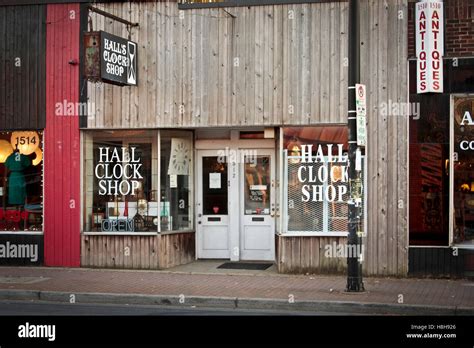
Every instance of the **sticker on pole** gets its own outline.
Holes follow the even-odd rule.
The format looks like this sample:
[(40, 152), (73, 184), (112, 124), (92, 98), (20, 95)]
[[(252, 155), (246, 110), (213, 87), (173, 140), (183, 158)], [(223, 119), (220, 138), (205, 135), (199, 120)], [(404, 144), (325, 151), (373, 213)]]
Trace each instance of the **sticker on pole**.
[(356, 92), (356, 119), (357, 141), (357, 145), (365, 147), (366, 145), (366, 86), (362, 84), (356, 84), (355, 88)]

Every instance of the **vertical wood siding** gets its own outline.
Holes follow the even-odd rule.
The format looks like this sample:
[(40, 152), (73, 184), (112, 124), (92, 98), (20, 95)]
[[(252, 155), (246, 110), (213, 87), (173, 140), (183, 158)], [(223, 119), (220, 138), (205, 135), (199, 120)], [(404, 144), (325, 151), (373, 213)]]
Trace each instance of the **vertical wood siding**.
[[(345, 122), (347, 106), (346, 98), (347, 68), (344, 64), (347, 48), (347, 3), (343, 2), (243, 7), (220, 9), (202, 9), (179, 11), (176, 2), (154, 2), (99, 4), (94, 5), (106, 11), (140, 24), (138, 28), (131, 28), (131, 39), (138, 43), (138, 87), (119, 87), (106, 84), (88, 84), (89, 101), (95, 106), (95, 115), (88, 119), (88, 128), (181, 127), (202, 127), (209, 126), (307, 124)], [(104, 30), (128, 38), (126, 26), (92, 12), (93, 30)]]
[(31, 129), (43, 129), (45, 125), (45, 80), (46, 68), (45, 64), (46, 24), (46, 6), (12, 6), (0, 7), (0, 130)]
[(407, 218), (408, 214), (407, 161), (408, 132), (406, 116), (396, 115), (383, 115), (381, 111), (383, 103), (408, 102), (407, 59), (407, 0), (380, 1), (376, 0), (361, 1), (361, 81), (367, 85), (367, 127), (368, 141), (366, 154), (368, 161), (367, 186), (368, 201), (367, 212), (367, 233), (365, 253), (364, 272), (369, 275), (406, 275), (408, 271), (408, 231)]
[[(366, 275), (393, 275), (406, 276), (408, 271), (407, 178), (407, 145), (408, 141), (407, 118), (398, 115), (384, 116), (381, 112), (382, 103), (408, 102), (407, 59), (407, 0), (380, 1), (376, 0), (361, 1), (361, 82), (367, 85), (367, 123), (368, 142), (366, 155), (368, 163), (367, 184), (367, 236), (364, 240), (365, 250), (363, 268)], [(297, 237), (279, 237), (278, 269), (287, 272), (314, 272), (323, 273), (329, 270), (340, 272), (346, 267), (345, 260), (338, 262), (321, 257), (325, 245), (335, 240), (339, 243), (346, 243), (346, 238)], [(331, 85), (317, 84), (312, 87), (313, 92), (319, 88), (323, 90), (322, 95), (334, 96)], [(329, 113), (333, 104), (322, 99), (312, 98), (311, 103), (317, 103)], [(343, 49), (347, 43), (341, 43), (340, 53), (333, 53), (330, 49), (320, 52), (321, 57), (328, 54), (335, 54), (345, 57), (347, 53)], [(321, 8), (321, 16), (331, 17), (330, 8)], [(333, 40), (334, 28), (324, 27), (324, 30), (329, 30), (327, 37)], [(327, 69), (321, 69), (321, 74), (334, 74)], [(320, 26), (326, 26), (325, 21), (321, 21)], [(309, 253), (309, 259), (304, 254)]]
[[(230, 8), (225, 9), (236, 18), (217, 8), (179, 12), (174, 1), (96, 5), (107, 11), (139, 23), (140, 27), (131, 29), (131, 39), (139, 44), (139, 87), (121, 87), (88, 83), (89, 98), (95, 107), (95, 115), (88, 120), (88, 128), (182, 127), (280, 125), (314, 125), (346, 122), (347, 98), (347, 2), (341, 2)], [(407, 59), (407, 0), (362, 0), (361, 5), (361, 82), (367, 84), (368, 104), (367, 230), (364, 270), (367, 275), (406, 275), (408, 270), (407, 225), (407, 120), (405, 116), (380, 114), (383, 103), (408, 102)], [(127, 37), (126, 28), (93, 13), (94, 30), (103, 29)], [(296, 240), (301, 244), (307, 236)]]
[(301, 273), (336, 274), (346, 272), (346, 258), (330, 257), (325, 256), (326, 246), (332, 246), (334, 242), (337, 245), (346, 243), (346, 237), (322, 237), (316, 236), (308, 237), (304, 236), (294, 237), (290, 237), (278, 236), (276, 241), (277, 245), (278, 253), (277, 267), (279, 272), (284, 273)]
[[(45, 265), (52, 266), (71, 266), (76, 267), (80, 265), (80, 141), (78, 116), (60, 116), (55, 114), (56, 104), (65, 101), (75, 103), (79, 102), (79, 65), (69, 65), (70, 60), (79, 60), (79, 25), (80, 21), (79, 4), (70, 5), (47, 5), (47, 47), (46, 60), (47, 82), (46, 88), (47, 126), (45, 130), (44, 181), (45, 192), (44, 197), (44, 227)], [(74, 19), (71, 18), (71, 11), (74, 11)]]
[(120, 236), (83, 235), (81, 242), (81, 266), (86, 267), (120, 268), (131, 269), (164, 269), (188, 263), (194, 261), (195, 257), (195, 237), (194, 233), (177, 233), (155, 236), (136, 236), (132, 235)]

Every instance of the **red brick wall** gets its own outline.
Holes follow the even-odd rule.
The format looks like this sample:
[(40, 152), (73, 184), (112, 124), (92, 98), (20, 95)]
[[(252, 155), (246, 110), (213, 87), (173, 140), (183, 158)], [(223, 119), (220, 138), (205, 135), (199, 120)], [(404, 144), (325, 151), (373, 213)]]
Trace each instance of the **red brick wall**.
[[(444, 57), (461, 57), (474, 56), (474, 0), (444, 0), (445, 32), (445, 52)], [(409, 0), (408, 37), (408, 54), (410, 58), (415, 57), (415, 0)]]

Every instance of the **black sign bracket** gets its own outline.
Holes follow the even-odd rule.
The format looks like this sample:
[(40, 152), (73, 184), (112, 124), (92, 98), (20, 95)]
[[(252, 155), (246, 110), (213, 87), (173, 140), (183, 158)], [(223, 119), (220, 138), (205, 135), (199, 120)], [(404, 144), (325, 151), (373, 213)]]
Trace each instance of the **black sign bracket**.
[(133, 23), (129, 21), (117, 16), (92, 6), (88, 6), (88, 10), (92, 12), (94, 12), (103, 16), (119, 22), (131, 27), (135, 27), (139, 26), (139, 23)]

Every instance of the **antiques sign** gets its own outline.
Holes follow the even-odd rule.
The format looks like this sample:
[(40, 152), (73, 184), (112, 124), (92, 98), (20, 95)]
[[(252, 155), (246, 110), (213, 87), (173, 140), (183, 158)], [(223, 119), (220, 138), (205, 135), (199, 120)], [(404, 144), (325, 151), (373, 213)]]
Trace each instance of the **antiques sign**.
[(439, 93), (443, 93), (443, 65), (444, 43), (444, 31), (443, 27), (444, 23), (443, 6), (443, 2), (436, 0), (426, 0), (416, 3), (416, 45), (417, 67), (417, 94), (430, 92)]

